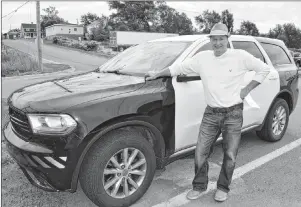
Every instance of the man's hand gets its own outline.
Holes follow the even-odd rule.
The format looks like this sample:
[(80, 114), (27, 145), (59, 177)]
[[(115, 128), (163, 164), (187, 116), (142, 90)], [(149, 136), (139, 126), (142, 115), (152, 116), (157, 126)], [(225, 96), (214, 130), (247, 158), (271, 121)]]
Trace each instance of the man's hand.
[(154, 71), (150, 71), (145, 75), (147, 76), (145, 76), (147, 81), (154, 80), (158, 78), (159, 76), (160, 78), (160, 73), (158, 73)]
[(168, 67), (164, 69), (160, 72), (152, 71), (150, 71), (146, 74), (145, 78), (147, 81), (156, 79), (160, 77), (170, 77), (171, 75), (169, 68)]
[(244, 99), (253, 89), (257, 87), (260, 83), (254, 80), (252, 80), (247, 86), (242, 89), (241, 88), (240, 97), (243, 101)]
[(240, 97), (243, 101), (244, 99), (250, 92), (248, 88), (246, 87), (242, 89), (241, 88)]

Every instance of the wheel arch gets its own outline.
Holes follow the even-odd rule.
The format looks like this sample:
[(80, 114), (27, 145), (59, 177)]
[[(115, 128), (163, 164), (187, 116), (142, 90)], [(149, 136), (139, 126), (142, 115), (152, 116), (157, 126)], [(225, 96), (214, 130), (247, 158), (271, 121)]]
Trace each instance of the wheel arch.
[(291, 92), (289, 90), (285, 89), (281, 91), (275, 96), (275, 97), (270, 105), (267, 113), (266, 114), (264, 119), (262, 123), (256, 130), (261, 130), (264, 125), (265, 122), (270, 111), (274, 104), (278, 97), (279, 98), (280, 98), (286, 101), (288, 105), (289, 109), (289, 113), (291, 114), (293, 109), (293, 98), (292, 98), (293, 96)]
[(157, 168), (161, 168), (164, 162), (165, 152), (165, 144), (164, 139), (159, 129), (155, 126), (149, 121), (147, 121), (147, 117), (143, 116), (126, 116), (117, 118), (113, 122), (109, 121), (105, 126), (100, 125), (93, 130), (87, 135), (85, 139), (89, 139), (86, 145), (85, 145), (79, 158), (72, 176), (71, 187), (70, 192), (75, 192), (77, 188), (78, 180), (81, 166), (86, 155), (89, 150), (97, 140), (101, 139), (105, 135), (115, 130), (128, 128), (141, 129), (144, 131), (143, 136), (152, 144), (156, 157), (156, 162)]

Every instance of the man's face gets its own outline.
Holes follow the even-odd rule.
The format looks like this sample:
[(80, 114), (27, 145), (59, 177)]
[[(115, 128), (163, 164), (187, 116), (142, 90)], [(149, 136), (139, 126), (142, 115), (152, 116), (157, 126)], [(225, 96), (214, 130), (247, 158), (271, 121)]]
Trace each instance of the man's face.
[(226, 36), (212, 36), (211, 35), (210, 40), (212, 47), (213, 51), (218, 54), (223, 53), (227, 50), (228, 41), (228, 37)]

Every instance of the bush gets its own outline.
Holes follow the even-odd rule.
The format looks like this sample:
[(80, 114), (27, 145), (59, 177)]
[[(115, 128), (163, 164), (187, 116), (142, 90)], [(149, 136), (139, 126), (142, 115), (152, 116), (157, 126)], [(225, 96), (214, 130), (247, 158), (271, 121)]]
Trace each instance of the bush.
[(52, 41), (54, 44), (58, 44), (58, 38), (56, 37), (55, 36), (52, 40)]

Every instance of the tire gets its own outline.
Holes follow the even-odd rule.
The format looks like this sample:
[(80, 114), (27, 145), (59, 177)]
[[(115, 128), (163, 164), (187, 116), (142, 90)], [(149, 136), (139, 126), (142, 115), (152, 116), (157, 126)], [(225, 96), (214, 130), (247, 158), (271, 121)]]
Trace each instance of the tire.
[[(289, 108), (287, 102), (283, 99), (277, 98), (272, 107), (269, 111), (267, 116), (263, 128), (262, 127), (261, 131), (256, 131), (257, 136), (266, 141), (273, 142), (275, 142), (281, 140), (286, 131), (288, 125), (289, 119)], [(273, 130), (273, 120), (277, 111), (279, 108), (285, 111), (286, 117), (281, 120), (285, 120), (285, 123), (281, 125), (283, 125), (283, 126), (282, 130), (278, 131), (278, 133), (275, 133)]]
[[(142, 197), (149, 187), (153, 179), (156, 168), (156, 162), (154, 150), (149, 142), (143, 137), (136, 132), (132, 132), (125, 130), (118, 130), (109, 133), (95, 142), (85, 156), (81, 169), (79, 180), (82, 188), (87, 197), (95, 204), (102, 207), (128, 207)], [(120, 165), (119, 167), (123, 167), (122, 160), (124, 155), (123, 153), (126, 148), (128, 149), (128, 162), (135, 151), (139, 150), (131, 166), (133, 167), (139, 161), (143, 162), (143, 156), (146, 162), (136, 169), (144, 172), (144, 179), (142, 175), (129, 174), (125, 166), (125, 170), (118, 174), (115, 172), (104, 176), (104, 171), (118, 169), (110, 159), (114, 157)], [(127, 180), (127, 185), (130, 192), (128, 196), (125, 196), (126, 188), (126, 184), (124, 180), (120, 181), (122, 183), (120, 186), (116, 195), (109, 195), (114, 191), (114, 187), (118, 186), (118, 181), (113, 185), (106, 190), (104, 186), (114, 179), (122, 178), (124, 175)], [(135, 181), (138, 186), (137, 189), (132, 186), (131, 180)]]

